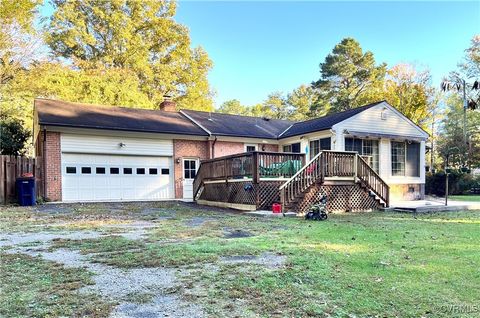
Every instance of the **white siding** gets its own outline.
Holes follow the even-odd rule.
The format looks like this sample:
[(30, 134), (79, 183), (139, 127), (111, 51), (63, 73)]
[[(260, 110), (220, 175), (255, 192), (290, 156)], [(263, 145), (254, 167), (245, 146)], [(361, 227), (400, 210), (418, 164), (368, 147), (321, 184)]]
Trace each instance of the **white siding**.
[[(106, 136), (84, 135), (61, 133), (61, 149), (63, 153), (79, 153), (102, 154), (132, 155), (147, 156), (173, 156), (173, 144), (172, 140), (151, 139), (143, 138), (122, 137), (114, 136)], [(120, 143), (124, 143), (125, 147), (120, 147)]]
[[(390, 135), (397, 135), (405, 138), (410, 137), (423, 138), (427, 138), (428, 135), (386, 103), (382, 103), (364, 111), (348, 119), (333, 126), (332, 128), (337, 131), (342, 132), (346, 129), (348, 130), (372, 133), (376, 133)], [(385, 112), (386, 119), (382, 119), (382, 112)]]

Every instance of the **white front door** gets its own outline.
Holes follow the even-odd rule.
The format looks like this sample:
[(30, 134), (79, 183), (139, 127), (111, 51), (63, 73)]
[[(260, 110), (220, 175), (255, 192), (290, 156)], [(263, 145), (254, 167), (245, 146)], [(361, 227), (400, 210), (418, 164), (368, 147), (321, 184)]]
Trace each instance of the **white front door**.
[(196, 175), (197, 170), (199, 164), (198, 159), (184, 158), (183, 161), (183, 199), (193, 200), (193, 181)]

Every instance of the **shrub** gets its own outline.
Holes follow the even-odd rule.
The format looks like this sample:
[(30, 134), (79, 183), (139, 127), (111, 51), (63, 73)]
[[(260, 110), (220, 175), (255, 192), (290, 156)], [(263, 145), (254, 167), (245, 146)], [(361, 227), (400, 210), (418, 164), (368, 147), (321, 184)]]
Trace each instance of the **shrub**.
[[(473, 175), (454, 170), (449, 175), (449, 195), (463, 194), (467, 194), (470, 189), (476, 187), (480, 187), (480, 177), (474, 177)], [(442, 171), (433, 174), (427, 172), (426, 177), (425, 192), (432, 195), (445, 196), (445, 173)]]

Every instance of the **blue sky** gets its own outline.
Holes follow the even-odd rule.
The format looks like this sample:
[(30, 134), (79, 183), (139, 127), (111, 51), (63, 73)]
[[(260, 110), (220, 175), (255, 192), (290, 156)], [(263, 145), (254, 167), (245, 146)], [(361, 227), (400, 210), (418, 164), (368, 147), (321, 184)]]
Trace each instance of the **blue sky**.
[(319, 64), (340, 40), (346, 37), (353, 37), (359, 41), (363, 49), (372, 51), (378, 63), (385, 62), (390, 66), (400, 63), (412, 63), (422, 68), (430, 68), (433, 78), (432, 83), (437, 86), (444, 75), (455, 69), (474, 34), (480, 34), (480, 2), (353, 2), (227, 2), (179, 1), (176, 20), (189, 28), (193, 46), (203, 46), (213, 61), (214, 66), (209, 76), (211, 86), (216, 91), (215, 104), (219, 105), (226, 100), (235, 98), (248, 105), (263, 101), (269, 93), (276, 91), (289, 92), (300, 85), (319, 78)]

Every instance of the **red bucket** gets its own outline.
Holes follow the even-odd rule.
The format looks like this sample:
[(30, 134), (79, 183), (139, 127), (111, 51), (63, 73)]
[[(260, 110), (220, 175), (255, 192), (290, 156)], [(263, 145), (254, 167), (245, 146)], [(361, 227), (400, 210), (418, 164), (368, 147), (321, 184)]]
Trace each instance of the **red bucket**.
[(282, 208), (281, 204), (277, 203), (274, 203), (272, 206), (272, 212), (275, 213), (280, 213), (282, 212)]

